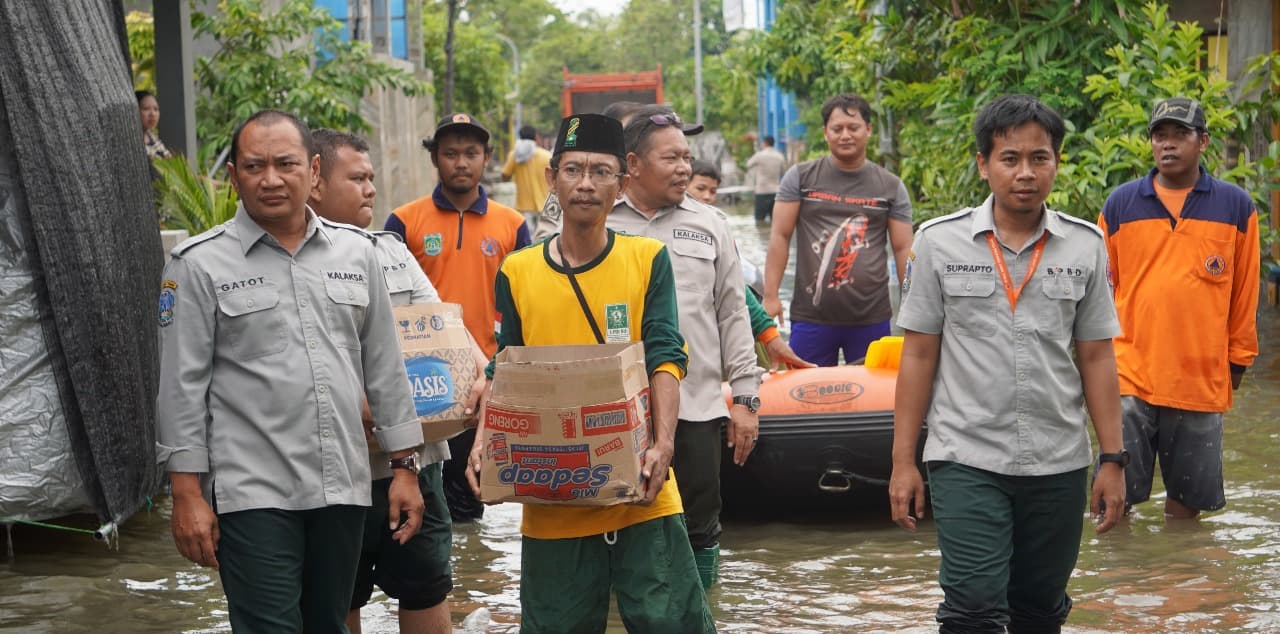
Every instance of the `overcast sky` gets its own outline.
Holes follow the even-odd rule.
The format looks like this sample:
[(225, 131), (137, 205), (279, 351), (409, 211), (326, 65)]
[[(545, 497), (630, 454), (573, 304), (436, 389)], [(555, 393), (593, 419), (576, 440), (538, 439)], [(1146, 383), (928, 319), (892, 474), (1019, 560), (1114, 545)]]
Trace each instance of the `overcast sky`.
[(605, 15), (614, 15), (620, 13), (622, 9), (626, 4), (627, 0), (553, 0), (554, 4), (563, 11), (570, 14), (590, 8), (595, 10)]

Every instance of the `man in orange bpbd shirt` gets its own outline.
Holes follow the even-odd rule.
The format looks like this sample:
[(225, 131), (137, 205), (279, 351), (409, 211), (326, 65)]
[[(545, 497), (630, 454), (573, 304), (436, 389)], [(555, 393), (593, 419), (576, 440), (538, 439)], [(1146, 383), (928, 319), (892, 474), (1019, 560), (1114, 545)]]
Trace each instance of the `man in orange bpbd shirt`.
[[(453, 113), (441, 119), (432, 137), (423, 142), (438, 173), (438, 186), (428, 195), (395, 209), (386, 221), (385, 230), (399, 234), (444, 301), (462, 304), (464, 324), (488, 357), (496, 352), (494, 280), (505, 255), (530, 244), (530, 233), (521, 214), (490, 199), (480, 181), (485, 166), (491, 158), (490, 133), (469, 114)], [(443, 470), (445, 492), (454, 523), (480, 519), (484, 508), (473, 497), (463, 474), (464, 462), (474, 440), (474, 430), (469, 430), (449, 441), (451, 455), (457, 457), (446, 461)]]
[(1099, 220), (1109, 252), (1109, 275), (1123, 332), (1115, 341), (1123, 413), (1124, 445), (1130, 457), (1126, 467), (1127, 507), (1148, 500), (1157, 455), (1166, 490), (1164, 512), (1168, 519), (1188, 519), (1225, 506), (1222, 469), (1223, 414), (1232, 405), (1232, 393), (1258, 353), (1256, 314), (1259, 286), (1260, 250), (1257, 212), (1248, 193), (1234, 185), (1211, 177), (1199, 161), (1210, 140), (1203, 107), (1191, 98), (1175, 97), (1157, 103), (1148, 123), (1155, 168), (1142, 178), (1121, 185), (1108, 197)]

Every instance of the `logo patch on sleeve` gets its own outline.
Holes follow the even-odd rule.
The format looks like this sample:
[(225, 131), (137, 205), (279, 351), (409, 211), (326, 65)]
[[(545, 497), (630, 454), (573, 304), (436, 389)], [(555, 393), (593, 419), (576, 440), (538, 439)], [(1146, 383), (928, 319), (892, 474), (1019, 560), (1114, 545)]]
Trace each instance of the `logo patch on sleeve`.
[(178, 283), (167, 279), (162, 282), (162, 289), (159, 298), (159, 326), (165, 327), (171, 324), (174, 318), (174, 310), (176, 302), (176, 291), (178, 287)]

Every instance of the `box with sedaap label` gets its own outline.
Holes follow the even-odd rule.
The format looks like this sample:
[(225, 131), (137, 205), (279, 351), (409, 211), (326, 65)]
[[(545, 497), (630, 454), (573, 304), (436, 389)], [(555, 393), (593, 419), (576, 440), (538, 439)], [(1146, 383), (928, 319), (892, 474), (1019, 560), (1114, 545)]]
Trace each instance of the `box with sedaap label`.
[(424, 439), (428, 442), (445, 440), (466, 430), (468, 418), (463, 412), (477, 374), (476, 363), (462, 318), (461, 305), (448, 303), (423, 303), (393, 307), (394, 319), (409, 380), (416, 412), (423, 428)]
[(482, 426), (481, 500), (485, 501), (604, 506), (641, 500), (641, 457), (650, 445), (649, 384), (642, 343), (592, 345), (508, 347), (497, 355), (491, 392)]

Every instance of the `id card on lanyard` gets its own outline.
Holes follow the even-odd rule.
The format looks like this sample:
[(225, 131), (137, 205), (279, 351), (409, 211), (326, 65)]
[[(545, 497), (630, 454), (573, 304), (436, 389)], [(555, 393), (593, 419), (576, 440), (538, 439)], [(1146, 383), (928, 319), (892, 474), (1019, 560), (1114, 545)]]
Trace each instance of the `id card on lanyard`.
[(1016, 312), (1016, 306), (1021, 293), (1036, 271), (1045, 247), (1049, 235), (1048, 231), (1044, 231), (1033, 247), (1032, 257), (1023, 280), (1015, 289), (999, 244), (994, 231), (986, 231), (985, 236), (992, 255), (994, 265), (998, 273), (1010, 305), (1011, 312)]

